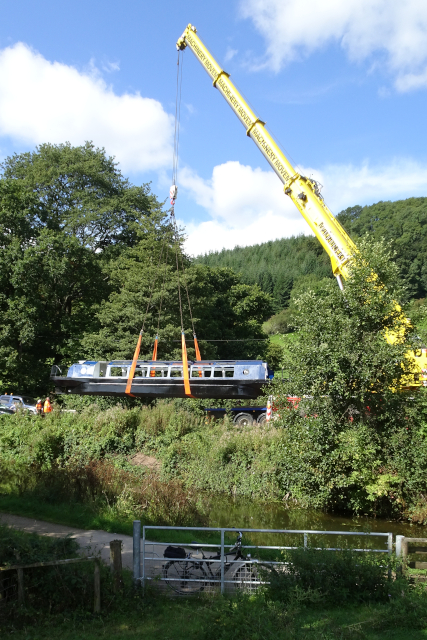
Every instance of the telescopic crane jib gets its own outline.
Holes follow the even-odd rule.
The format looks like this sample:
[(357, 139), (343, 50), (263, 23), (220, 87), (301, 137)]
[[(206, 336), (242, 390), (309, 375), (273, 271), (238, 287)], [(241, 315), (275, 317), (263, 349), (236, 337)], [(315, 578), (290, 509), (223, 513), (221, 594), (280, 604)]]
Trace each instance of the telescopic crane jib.
[(218, 89), (246, 129), (246, 135), (252, 139), (284, 185), (284, 193), (291, 198), (330, 257), (333, 271), (342, 289), (342, 276), (345, 280), (348, 276), (347, 265), (357, 247), (325, 204), (320, 193), (320, 185), (314, 179), (306, 177), (296, 172), (271, 135), (267, 130), (264, 122), (259, 119), (236, 88), (226, 72), (218, 64), (197, 35), (195, 26), (189, 25), (177, 42), (177, 50), (184, 50), (188, 45), (212, 79), (214, 87)]
[[(333, 272), (341, 289), (343, 289), (342, 278), (347, 279), (349, 275), (348, 265), (356, 251), (357, 247), (325, 204), (320, 192), (320, 184), (315, 180), (299, 174), (293, 167), (266, 128), (264, 122), (258, 118), (230, 79), (229, 74), (222, 69), (198, 37), (196, 28), (190, 23), (176, 43), (178, 51), (189, 47), (210, 76), (214, 87), (218, 89), (245, 128), (247, 134), (254, 142), (284, 185), (284, 192), (295, 204), (330, 258)], [(413, 362), (413, 379), (408, 382), (408, 386), (427, 385), (427, 349), (422, 349), (419, 356), (413, 352), (409, 354)], [(391, 332), (386, 336), (390, 344), (400, 338)]]

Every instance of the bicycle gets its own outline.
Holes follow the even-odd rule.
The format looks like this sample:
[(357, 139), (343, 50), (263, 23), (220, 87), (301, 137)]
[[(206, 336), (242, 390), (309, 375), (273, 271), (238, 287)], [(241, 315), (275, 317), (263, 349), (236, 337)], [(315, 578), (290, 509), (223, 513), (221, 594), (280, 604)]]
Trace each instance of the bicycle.
[[(163, 579), (172, 590), (181, 595), (189, 595), (202, 592), (207, 588), (218, 585), (221, 578), (221, 557), (220, 553), (207, 557), (204, 552), (202, 547), (197, 547), (199, 558), (196, 558), (192, 550), (188, 553), (181, 547), (167, 547), (163, 557), (170, 558), (163, 568)], [(224, 563), (224, 575), (227, 574), (227, 581), (231, 573), (231, 579), (237, 589), (245, 590), (258, 582), (257, 569), (251, 563), (247, 565), (246, 561), (251, 560), (250, 554), (244, 555), (242, 551), (242, 533), (239, 532), (235, 545), (225, 554)], [(234, 558), (229, 561), (226, 556), (234, 554)], [(176, 556), (171, 554), (181, 554), (181, 558)], [(233, 566), (238, 565), (233, 573)]]

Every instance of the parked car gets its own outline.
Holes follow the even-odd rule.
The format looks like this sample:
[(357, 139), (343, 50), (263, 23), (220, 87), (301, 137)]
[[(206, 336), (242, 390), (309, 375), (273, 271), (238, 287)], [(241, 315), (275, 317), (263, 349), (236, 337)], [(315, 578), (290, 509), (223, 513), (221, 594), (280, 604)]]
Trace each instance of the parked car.
[(14, 395), (0, 395), (0, 406), (15, 412), (20, 409), (36, 414), (36, 401), (32, 398), (28, 396)]
[(0, 415), (2, 415), (6, 414), (10, 415), (15, 413), (16, 409), (11, 409), (7, 406), (1, 403), (0, 404)]

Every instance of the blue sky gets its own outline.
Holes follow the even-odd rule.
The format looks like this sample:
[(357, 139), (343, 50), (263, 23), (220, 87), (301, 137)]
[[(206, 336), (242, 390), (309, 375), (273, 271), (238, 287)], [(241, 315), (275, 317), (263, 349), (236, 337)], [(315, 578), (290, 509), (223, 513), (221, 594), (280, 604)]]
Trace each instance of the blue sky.
[[(29, 150), (43, 142), (80, 144), (90, 139), (116, 157), (124, 174), (137, 184), (151, 181), (154, 193), (162, 200), (167, 199), (171, 178), (177, 52), (174, 45), (189, 21), (197, 27), (199, 36), (236, 83), (298, 169), (320, 180), (327, 205), (336, 213), (350, 205), (427, 195), (426, 101), (427, 93), (427, 3), (423, 0), (323, 0), (230, 0), (208, 4), (189, 0), (181, 2), (89, 1), (64, 2), (16, 0), (3, 6), (0, 28), (0, 157)], [(180, 151), (176, 215), (188, 232), (187, 249), (193, 254), (308, 232), (308, 227), (283, 194), (281, 185), (191, 52), (184, 53)]]

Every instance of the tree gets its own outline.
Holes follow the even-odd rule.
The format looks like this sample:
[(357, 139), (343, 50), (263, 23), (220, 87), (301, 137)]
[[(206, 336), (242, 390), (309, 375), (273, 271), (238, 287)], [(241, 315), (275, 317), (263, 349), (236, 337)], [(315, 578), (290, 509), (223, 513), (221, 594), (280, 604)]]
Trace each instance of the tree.
[[(323, 292), (304, 291), (294, 302), (294, 324), (299, 333), (299, 340), (291, 344), (285, 355), (285, 368), (290, 371), (291, 378), (284, 382), (276, 382), (274, 392), (282, 421), (286, 424), (289, 446), (284, 447), (283, 481), (294, 496), (306, 504), (370, 511), (374, 506), (380, 513), (382, 501), (390, 508), (390, 495), (396, 493), (404, 480), (398, 471), (398, 463), (391, 449), (407, 430), (416, 426), (416, 412), (403, 389), (410, 370), (408, 351), (416, 345), (413, 329), (396, 303), (402, 293), (398, 272), (389, 243), (382, 241), (370, 242), (363, 240), (350, 268), (350, 275), (343, 292), (332, 282), (324, 282)], [(297, 395), (302, 398), (297, 410), (289, 410), (288, 395)], [(391, 345), (385, 338), (389, 332), (396, 332), (400, 338)], [(404, 488), (399, 495), (404, 500)]]
[(357, 206), (346, 209), (337, 216), (347, 231), (353, 238), (361, 237), (368, 232), (372, 238), (378, 240), (382, 237), (392, 242), (392, 247), (396, 253), (395, 260), (406, 286), (405, 299), (425, 297), (427, 293), (427, 197), (422, 198), (413, 198), (392, 202), (379, 202), (373, 205), (363, 207)]
[[(239, 277), (228, 268), (211, 268), (204, 265), (192, 265), (182, 251), (180, 238), (177, 247), (170, 226), (162, 224), (161, 219), (152, 216), (141, 225), (139, 242), (124, 252), (110, 264), (110, 280), (114, 290), (100, 305), (97, 315), (100, 326), (99, 331), (86, 334), (83, 342), (84, 352), (87, 357), (108, 358), (131, 358), (140, 329), (144, 325), (141, 350), (141, 357), (150, 359), (155, 335), (160, 334), (159, 359), (180, 359), (181, 318), (178, 294), (178, 277), (176, 269), (176, 250), (180, 267), (179, 283), (181, 288), (182, 313), (184, 329), (189, 341), (189, 356), (194, 359), (195, 353), (191, 343), (193, 328), (190, 316), (186, 290), (189, 296), (194, 326), (202, 351), (202, 358), (253, 358), (264, 351), (266, 345), (261, 324), (271, 313), (271, 298), (256, 286), (243, 285)], [(168, 264), (163, 260), (168, 253)]]
[(42, 145), (34, 152), (16, 155), (3, 162), (3, 174), (0, 180), (0, 234), (2, 250), (0, 254), (0, 362), (0, 381), (3, 391), (20, 391), (26, 393), (47, 392), (50, 366), (63, 360), (68, 361), (81, 357), (80, 341), (84, 332), (94, 331), (99, 327), (95, 310), (114, 288), (108, 270), (109, 263), (118, 255), (138, 242), (141, 223), (152, 215), (162, 218), (161, 207), (147, 186), (135, 187), (122, 177), (114, 161), (90, 143), (81, 147)]
[(90, 142), (86, 142), (83, 146), (73, 147), (68, 143), (58, 145), (42, 144), (35, 151), (14, 155), (6, 159), (2, 165), (4, 179), (19, 181), (27, 192), (34, 195), (37, 203), (36, 211), (38, 225), (56, 231), (61, 231), (66, 235), (76, 237), (82, 245), (98, 252), (116, 245), (132, 246), (137, 240), (135, 224), (160, 207), (156, 199), (151, 193), (148, 184), (138, 187), (130, 184), (128, 180), (122, 176), (113, 158), (106, 156), (104, 149), (98, 149)]

